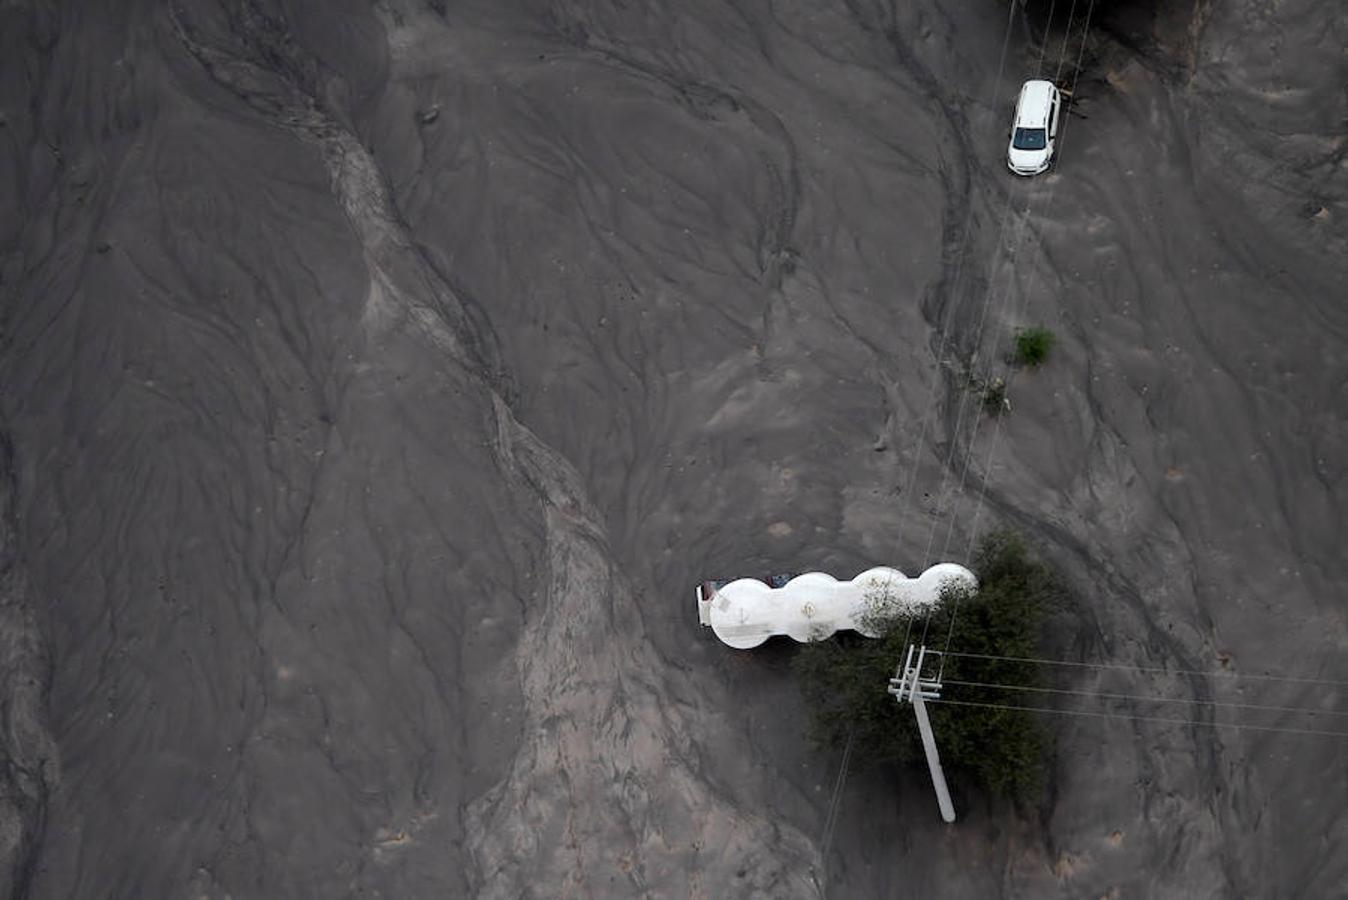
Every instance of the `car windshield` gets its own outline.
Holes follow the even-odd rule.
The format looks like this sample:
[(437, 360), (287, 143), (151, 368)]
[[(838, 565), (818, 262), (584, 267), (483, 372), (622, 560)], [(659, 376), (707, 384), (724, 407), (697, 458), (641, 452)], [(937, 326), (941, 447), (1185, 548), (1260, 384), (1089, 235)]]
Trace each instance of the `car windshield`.
[(1046, 148), (1046, 130), (1042, 128), (1015, 128), (1013, 140), (1013, 148), (1020, 150), (1040, 150)]

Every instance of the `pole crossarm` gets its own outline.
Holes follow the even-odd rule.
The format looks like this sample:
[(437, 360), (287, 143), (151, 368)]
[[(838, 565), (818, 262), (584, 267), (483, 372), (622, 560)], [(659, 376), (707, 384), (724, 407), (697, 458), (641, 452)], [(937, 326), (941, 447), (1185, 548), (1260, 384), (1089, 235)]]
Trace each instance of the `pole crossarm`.
[[(943, 683), (937, 678), (922, 678), (922, 671), (928, 651), (925, 645), (918, 647), (909, 644), (904, 664), (897, 669), (894, 677), (890, 679), (888, 692), (894, 695), (898, 702), (912, 701), (915, 692), (921, 694), (924, 700), (939, 700)], [(915, 650), (918, 655), (915, 663), (913, 658)]]

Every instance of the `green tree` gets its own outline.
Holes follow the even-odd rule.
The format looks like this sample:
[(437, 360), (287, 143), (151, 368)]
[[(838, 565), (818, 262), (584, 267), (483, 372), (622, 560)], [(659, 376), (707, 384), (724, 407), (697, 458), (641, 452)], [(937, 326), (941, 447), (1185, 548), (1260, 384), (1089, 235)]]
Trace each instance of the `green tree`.
[(1032, 704), (1035, 700), (1022, 692), (976, 687), (980, 684), (1042, 685), (1041, 667), (1032, 662), (978, 657), (1038, 657), (1039, 634), (1044, 616), (1063, 596), (1059, 580), (1045, 564), (1032, 558), (1022, 540), (1013, 533), (1000, 530), (981, 540), (971, 566), (980, 581), (977, 592), (947, 591), (931, 616), (912, 619), (893, 609), (877, 608), (869, 625), (882, 636), (874, 640), (846, 633), (805, 645), (792, 663), (812, 714), (812, 738), (824, 745), (842, 745), (852, 736), (855, 764), (899, 764), (921, 759), (922, 752), (912, 711), (885, 690), (909, 643), (917, 643), (925, 633), (928, 647), (943, 648), (949, 634), (951, 650), (976, 655), (946, 658), (944, 698), (998, 705), (994, 707), (930, 704), (929, 711), (944, 765), (956, 780), (967, 779), (989, 793), (1028, 801), (1041, 787), (1048, 734), (1033, 713), (1002, 707)]

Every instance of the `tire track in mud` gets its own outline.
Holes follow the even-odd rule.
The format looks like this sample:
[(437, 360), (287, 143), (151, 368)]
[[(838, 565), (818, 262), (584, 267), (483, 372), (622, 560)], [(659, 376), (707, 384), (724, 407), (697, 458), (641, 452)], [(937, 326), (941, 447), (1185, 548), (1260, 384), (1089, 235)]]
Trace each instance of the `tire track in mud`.
[[(620, 38), (607, 36), (603, 24), (596, 24), (577, 11), (549, 9), (547, 25), (563, 42), (667, 87), (692, 116), (723, 119), (726, 111), (747, 117), (756, 131), (778, 148), (777, 161), (764, 154), (770, 197), (759, 217), (758, 261), (761, 285), (767, 289), (758, 330), (767, 344), (781, 310), (792, 303), (790, 286), (783, 286), (792, 276), (822, 297), (827, 319), (866, 350), (866, 367), (879, 384), (882, 403), (890, 411), (883, 426), (890, 444), (901, 444), (898, 433), (904, 407), (900, 385), (903, 376), (893, 358), (874, 340), (858, 330), (834, 301), (824, 280), (810, 276), (808, 260), (800, 271), (792, 241), (803, 197), (796, 141), (778, 114), (743, 90), (711, 83), (684, 64), (678, 46), (666, 53), (628, 48)], [(971, 320), (976, 312), (961, 303), (961, 287), (977, 278), (973, 266), (965, 267), (975, 229), (972, 212), (973, 156), (964, 110), (943, 100), (949, 93), (900, 36), (893, 11), (874, 14), (851, 2), (848, 9), (857, 31), (872, 37), (883, 61), (871, 60), (869, 67), (887, 81), (912, 89), (913, 83), (937, 101), (932, 113), (946, 137), (940, 143), (952, 151), (936, 173), (946, 187), (942, 219), (941, 264), (935, 279), (922, 294), (921, 313), (933, 327), (931, 352), (945, 361), (952, 353), (937, 346), (945, 335), (973, 329), (956, 327), (955, 316)], [(779, 21), (775, 25), (798, 40), (807, 40)], [(768, 363), (759, 362), (763, 377), (775, 377)], [(955, 375), (944, 369), (941, 377), (953, 386)], [(899, 59), (901, 72), (890, 71), (895, 54)], [(815, 47), (815, 51), (834, 60), (825, 50)], [(947, 396), (958, 399), (959, 393), (950, 389)], [(953, 407), (946, 414), (953, 424)]]
[[(1000, 241), (1011, 213), (1012, 195), (994, 188), (990, 210), (1005, 196), (1008, 205), (999, 218), (995, 256), (980, 279), (978, 217), (974, 208), (977, 167), (969, 119), (962, 104), (946, 90), (934, 71), (927, 65), (901, 32), (898, 4), (847, 0), (846, 10), (860, 30), (879, 39), (906, 76), (932, 101), (934, 117), (946, 135), (943, 145), (952, 151), (938, 171), (944, 189), (939, 272), (919, 301), (922, 314), (931, 330), (929, 345), (936, 365), (928, 405), (937, 405), (937, 409), (923, 409), (904, 498), (904, 518), (909, 515), (925, 448), (930, 445), (941, 475), (937, 514), (946, 479), (959, 476), (959, 462), (968, 450), (962, 443), (967, 389), (962, 381), (975, 373), (959, 373), (955, 360), (974, 360), (982, 349), (982, 341), (978, 296), (984, 295), (983, 309), (989, 308), (994, 286), (989, 280), (1004, 252)], [(881, 387), (890, 412), (885, 427), (890, 445), (902, 443), (899, 433), (900, 409), (896, 376), (890, 376)], [(929, 423), (938, 410), (944, 437), (931, 433)], [(945, 384), (944, 396), (937, 398), (938, 385)]]
[(0, 897), (22, 897), (27, 894), (35, 860), (35, 848), (45, 824), (48, 795), (60, 779), (59, 752), (47, 725), (46, 713), (51, 664), (47, 648), (31, 609), (31, 587), (18, 546), (14, 504), (16, 499), (13, 452), (4, 428), (0, 426), (0, 757), (6, 762), (0, 778)]
[[(1138, 665), (1161, 666), (1172, 662), (1178, 670), (1201, 671), (1210, 667), (1187, 649), (1180, 639), (1156, 621), (1156, 609), (1145, 597), (1143, 588), (1113, 565), (1098, 562), (1108, 554), (1065, 527), (1026, 511), (1004, 492), (988, 488), (984, 501), (1001, 519), (1044, 546), (1055, 548), (1060, 564), (1065, 563), (1074, 585), (1089, 586), (1113, 600), (1121, 600), (1126, 610), (1126, 626), (1121, 624), (1119, 614), (1093, 612), (1100, 606), (1083, 601), (1068, 612), (1076, 620), (1070, 647), (1048, 655), (1057, 658), (1107, 659), (1118, 663), (1136, 659)], [(1146, 724), (1138, 724), (1132, 731), (1138, 762), (1138, 777), (1169, 787), (1163, 796), (1169, 802), (1189, 805), (1188, 816), (1165, 815), (1148, 838), (1152, 845), (1152, 855), (1175, 867), (1169, 874), (1175, 880), (1202, 864), (1204, 855), (1193, 847), (1179, 859), (1165, 851), (1188, 829), (1208, 830), (1202, 839), (1211, 854), (1221, 858), (1209, 871), (1222, 876), (1232, 895), (1248, 895), (1248, 885), (1243, 885), (1215, 819), (1202, 814), (1212, 811), (1196, 799), (1223, 795), (1222, 786), (1230, 781), (1224, 771), (1223, 752), (1210, 729), (1194, 726), (1183, 740), (1189, 751), (1178, 756), (1193, 767), (1188, 771), (1174, 767), (1175, 749), (1164, 755), (1144, 749), (1154, 740)], [(1051, 817), (1059, 799), (1055, 792), (1038, 821), (1044, 847), (1051, 849), (1065, 837), (1052, 827)], [(1212, 699), (1212, 685), (1197, 676), (1184, 676), (1181, 693), (1201, 699)], [(1196, 723), (1213, 722), (1212, 709), (1193, 712)], [(1154, 789), (1143, 794), (1143, 805), (1155, 802), (1162, 791)], [(1122, 654), (1118, 636), (1124, 635), (1134, 650)], [(1117, 710), (1124, 715), (1141, 712), (1135, 705)], [(1172, 520), (1171, 525), (1178, 533), (1179, 525)]]
[(372, 283), (363, 324), (371, 332), (405, 331), (419, 336), (477, 386), (496, 426), (492, 449), (500, 472), (542, 504), (549, 564), (545, 603), (528, 612), (518, 658), (525, 705), (524, 741), (505, 780), (469, 809), (468, 842), (479, 871), (476, 888), (483, 897), (563, 895), (722, 896), (728, 884), (739, 897), (819, 897), (817, 851), (803, 834), (736, 807), (703, 770), (689, 712), (664, 697), (691, 695), (688, 686), (666, 687), (660, 664), (647, 653), (633, 586), (614, 567), (603, 527), (573, 468), (514, 418), (509, 407), (508, 378), (496, 358), (494, 343), (410, 237), (375, 159), (313, 91), (313, 64), (290, 39), (284, 20), (244, 0), (223, 5), (231, 29), (226, 44), (211, 42), (179, 5), (172, 16), (179, 41), (212, 78), (272, 122), (319, 149), (334, 192), (365, 252)]
[[(29, 894), (48, 812), (49, 797), (61, 780), (60, 753), (50, 729), (48, 702), (52, 671), (51, 649), (35, 615), (34, 589), (19, 540), (17, 463), (9, 423), (0, 416), (0, 762), (0, 898), (22, 898)], [(18, 238), (35, 213), (33, 200), (49, 189), (67, 166), (57, 146), (39, 134), (39, 118), (32, 107), (13, 121), (0, 111), (0, 139), (13, 143), (0, 150), (0, 172), (17, 162), (20, 147), (41, 145), (49, 160), (39, 176), (3, 192), (13, 207), (0, 211), (0, 301), (7, 310), (15, 308), (24, 264)], [(0, 77), (17, 97), (25, 87), (35, 97), (46, 85), (50, 75), (50, 53), (57, 40), (58, 15), (44, 4), (19, 4), (0, 12)], [(0, 322), (0, 359), (7, 359), (13, 348), (12, 321)]]
[(923, 314), (936, 331), (933, 335), (933, 352), (940, 353), (936, 343), (940, 333), (957, 333), (967, 322), (968, 316), (959, 302), (960, 281), (969, 281), (972, 276), (964, 271), (974, 229), (972, 203), (975, 153), (972, 144), (969, 121), (962, 107), (950, 97), (937, 76), (908, 44), (898, 27), (896, 7), (870, 9), (859, 0), (847, 0), (847, 7), (859, 28), (882, 39), (903, 71), (932, 102), (948, 138), (945, 145), (954, 149), (953, 159), (939, 170), (946, 196), (942, 225), (942, 250), (940, 274), (922, 301)]

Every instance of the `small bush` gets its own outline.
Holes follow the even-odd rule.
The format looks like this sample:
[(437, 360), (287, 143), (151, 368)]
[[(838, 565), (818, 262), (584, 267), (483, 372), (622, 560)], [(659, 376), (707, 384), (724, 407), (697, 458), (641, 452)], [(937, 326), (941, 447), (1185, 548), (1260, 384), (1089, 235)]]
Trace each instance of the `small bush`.
[[(841, 634), (805, 645), (792, 663), (812, 714), (812, 737), (821, 745), (843, 745), (853, 732), (853, 765), (895, 764), (923, 759), (913, 711), (885, 690), (910, 641), (916, 644), (925, 631), (929, 647), (943, 648), (950, 633), (952, 651), (1003, 657), (1036, 657), (1042, 618), (1061, 596), (1058, 579), (1044, 564), (1031, 559), (1023, 542), (1011, 532), (997, 532), (982, 539), (972, 566), (980, 582), (976, 594), (947, 593), (928, 622), (891, 613), (880, 625), (881, 638), (871, 640), (854, 634)], [(944, 766), (954, 780), (965, 779), (991, 794), (1027, 801), (1040, 790), (1048, 735), (1033, 714), (1022, 710), (934, 703), (928, 707)], [(1037, 663), (948, 656), (944, 670), (944, 698), (1011, 706), (1035, 705), (1040, 698), (1020, 692), (951, 685), (951, 681), (1039, 686), (1043, 679)]]
[(1056, 340), (1054, 333), (1041, 325), (1019, 329), (1015, 334), (1015, 344), (1014, 361), (1022, 366), (1036, 367), (1045, 362)]

